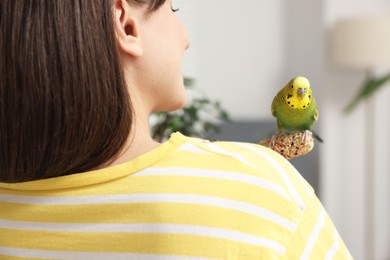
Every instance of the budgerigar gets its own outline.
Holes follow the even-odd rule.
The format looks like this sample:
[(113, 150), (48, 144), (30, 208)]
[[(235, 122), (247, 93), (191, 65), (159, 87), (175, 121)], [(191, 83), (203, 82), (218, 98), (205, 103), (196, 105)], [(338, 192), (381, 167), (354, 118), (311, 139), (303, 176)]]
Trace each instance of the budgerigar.
[[(288, 82), (277, 94), (274, 98), (271, 107), (272, 115), (277, 118), (277, 126), (279, 133), (290, 133), (306, 131), (306, 130), (311, 131), (314, 122), (318, 120), (319, 116), (319, 112), (311, 89), (309, 80), (304, 77), (295, 77)], [(316, 137), (320, 140), (320, 138)]]

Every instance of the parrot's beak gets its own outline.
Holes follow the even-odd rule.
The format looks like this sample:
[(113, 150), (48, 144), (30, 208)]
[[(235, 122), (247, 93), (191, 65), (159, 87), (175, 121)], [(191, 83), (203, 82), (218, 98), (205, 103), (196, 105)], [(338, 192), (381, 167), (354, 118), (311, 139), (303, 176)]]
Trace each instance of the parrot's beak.
[(298, 88), (297, 91), (299, 100), (300, 99), (302, 99), (306, 93), (307, 91), (307, 89), (305, 88)]

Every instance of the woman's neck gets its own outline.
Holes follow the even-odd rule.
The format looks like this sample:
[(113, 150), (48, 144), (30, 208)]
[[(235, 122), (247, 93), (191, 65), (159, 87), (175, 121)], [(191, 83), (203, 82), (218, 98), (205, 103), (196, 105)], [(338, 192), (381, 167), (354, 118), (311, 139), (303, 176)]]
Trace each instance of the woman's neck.
[(131, 133), (125, 144), (123, 149), (117, 158), (108, 165), (111, 166), (127, 162), (158, 147), (160, 144), (152, 139), (150, 132), (148, 121), (148, 115), (146, 118), (142, 118), (137, 114), (132, 127)]

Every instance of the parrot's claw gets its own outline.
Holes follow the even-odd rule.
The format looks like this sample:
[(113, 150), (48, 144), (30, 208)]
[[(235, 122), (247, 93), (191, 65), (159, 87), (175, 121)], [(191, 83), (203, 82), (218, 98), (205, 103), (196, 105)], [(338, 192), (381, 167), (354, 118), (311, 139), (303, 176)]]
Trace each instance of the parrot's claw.
[(310, 146), (312, 141), (312, 132), (308, 130), (305, 130), (302, 136), (302, 144), (304, 144), (304, 146)]
[(305, 130), (303, 137), (304, 137), (304, 140), (303, 140), (306, 145), (308, 140), (308, 139), (310, 135), (310, 131), (309, 130)]

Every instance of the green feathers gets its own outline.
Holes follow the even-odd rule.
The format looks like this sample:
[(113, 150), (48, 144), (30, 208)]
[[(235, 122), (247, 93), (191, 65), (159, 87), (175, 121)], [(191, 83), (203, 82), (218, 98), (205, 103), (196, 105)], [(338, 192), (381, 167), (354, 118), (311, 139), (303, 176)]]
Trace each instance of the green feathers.
[(309, 81), (303, 77), (295, 77), (288, 82), (277, 94), (274, 99), (271, 107), (272, 115), (277, 118), (277, 125), (279, 132), (295, 132), (307, 130), (311, 130), (313, 123), (318, 120), (319, 112), (314, 98), (312, 92)]

